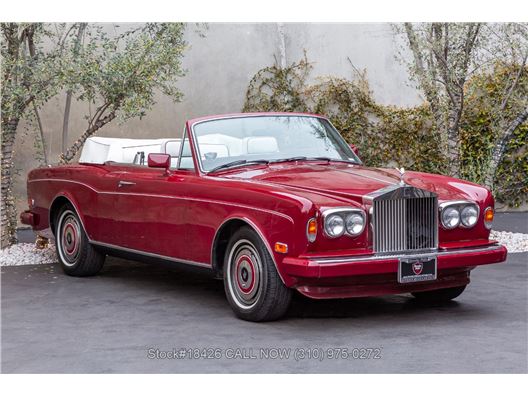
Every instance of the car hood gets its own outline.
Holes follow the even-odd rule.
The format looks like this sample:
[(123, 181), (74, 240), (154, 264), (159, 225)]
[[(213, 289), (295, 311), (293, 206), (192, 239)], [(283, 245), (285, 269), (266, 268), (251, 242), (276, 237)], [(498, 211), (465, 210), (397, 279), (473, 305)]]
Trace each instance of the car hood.
[[(302, 190), (353, 199), (359, 201), (366, 195), (388, 186), (397, 184), (401, 181), (399, 171), (395, 169), (373, 168), (342, 163), (318, 164), (304, 163), (306, 164), (285, 163), (269, 165), (269, 167), (249, 168), (241, 168), (227, 173), (222, 176), (232, 179), (241, 179), (293, 188), (298, 191)], [(467, 199), (477, 200), (486, 198), (487, 190), (475, 184), (446, 176), (409, 171), (404, 173), (403, 180), (408, 185), (436, 193), (440, 200)]]

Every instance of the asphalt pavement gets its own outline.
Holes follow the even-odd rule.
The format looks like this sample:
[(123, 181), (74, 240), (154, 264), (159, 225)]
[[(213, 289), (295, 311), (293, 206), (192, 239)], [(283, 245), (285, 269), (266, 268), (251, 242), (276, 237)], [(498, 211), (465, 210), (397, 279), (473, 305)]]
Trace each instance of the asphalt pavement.
[[(476, 373), (528, 373), (528, 253), (510, 254), (506, 263), (479, 267), (473, 271), (470, 284), (462, 296), (446, 305), (422, 306), (408, 295), (340, 300), (313, 301), (298, 295), (284, 320), (268, 323), (252, 323), (241, 321), (233, 315), (224, 295), (222, 282), (213, 279), (205, 272), (181, 266), (159, 266), (109, 258), (101, 274), (90, 278), (75, 278), (64, 275), (58, 265), (1, 267), (2, 335), (1, 371), (5, 373), (262, 373)], [(527, 232), (528, 214), (498, 215), (495, 229)]]

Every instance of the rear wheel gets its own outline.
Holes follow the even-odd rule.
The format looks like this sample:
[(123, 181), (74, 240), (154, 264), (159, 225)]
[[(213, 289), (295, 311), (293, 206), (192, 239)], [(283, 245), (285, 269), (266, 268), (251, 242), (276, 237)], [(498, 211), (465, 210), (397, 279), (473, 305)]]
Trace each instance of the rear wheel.
[(273, 261), (263, 242), (255, 231), (249, 227), (243, 227), (234, 233), (228, 245), (224, 261), (224, 285), (227, 298), (234, 312), (239, 318), (250, 321), (268, 321), (275, 320), (284, 315), (288, 308), (291, 300), (292, 291), (284, 285), (278, 274)]
[(62, 268), (65, 273), (72, 276), (91, 276), (97, 274), (104, 265), (105, 255), (95, 249), (90, 243), (79, 218), (74, 208), (69, 203), (61, 208), (56, 223), (55, 236), (57, 255)]
[(452, 300), (456, 298), (462, 294), (466, 287), (465, 284), (464, 286), (449, 288), (434, 290), (430, 291), (418, 292), (411, 293), (416, 299), (422, 302), (431, 303), (437, 303), (446, 302)]

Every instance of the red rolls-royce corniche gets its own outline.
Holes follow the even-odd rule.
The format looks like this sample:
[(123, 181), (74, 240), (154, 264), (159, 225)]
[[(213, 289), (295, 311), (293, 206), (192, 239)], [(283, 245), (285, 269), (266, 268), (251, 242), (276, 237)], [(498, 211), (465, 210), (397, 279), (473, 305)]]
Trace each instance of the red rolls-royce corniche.
[(121, 256), (138, 260), (172, 262), (207, 268), (223, 278), (227, 299), (238, 318), (254, 321), (275, 320), (286, 313), (294, 290), (314, 299), (343, 298), (408, 293), (425, 302), (440, 302), (454, 299), (462, 293), (470, 280), (470, 273), (476, 266), (506, 261), (507, 249), (489, 238), (494, 214), (494, 200), (489, 190), (476, 184), (445, 176), (394, 169), (371, 168), (363, 165), (354, 146), (347, 144), (325, 116), (298, 113), (245, 113), (191, 119), (187, 122), (181, 138), (145, 139), (88, 138), (77, 164), (31, 170), (28, 177), (28, 209), (20, 218), (43, 237), (54, 238), (59, 261), (65, 273), (74, 276), (96, 275), (103, 266), (106, 255)]

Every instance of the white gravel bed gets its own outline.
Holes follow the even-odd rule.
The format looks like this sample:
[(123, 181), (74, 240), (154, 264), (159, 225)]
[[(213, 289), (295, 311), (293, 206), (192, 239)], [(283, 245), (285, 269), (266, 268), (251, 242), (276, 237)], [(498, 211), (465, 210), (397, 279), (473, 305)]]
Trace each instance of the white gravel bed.
[(34, 243), (19, 243), (5, 249), (0, 250), (0, 266), (17, 266), (24, 265), (47, 264), (56, 263), (57, 261), (55, 247), (52, 243), (46, 249), (37, 249)]
[[(34, 243), (20, 243), (0, 251), (0, 266), (15, 266), (24, 265), (49, 264), (57, 262), (56, 254), (54, 245), (50, 244), (46, 249), (37, 249)], [(499, 231), (491, 231), (490, 239), (496, 240), (501, 244), (505, 245), (510, 253), (528, 252), (528, 234)]]
[(528, 234), (521, 233), (517, 233), (502, 231), (495, 231), (491, 230), (490, 239), (496, 240), (501, 244), (505, 245), (510, 253), (528, 252)]

